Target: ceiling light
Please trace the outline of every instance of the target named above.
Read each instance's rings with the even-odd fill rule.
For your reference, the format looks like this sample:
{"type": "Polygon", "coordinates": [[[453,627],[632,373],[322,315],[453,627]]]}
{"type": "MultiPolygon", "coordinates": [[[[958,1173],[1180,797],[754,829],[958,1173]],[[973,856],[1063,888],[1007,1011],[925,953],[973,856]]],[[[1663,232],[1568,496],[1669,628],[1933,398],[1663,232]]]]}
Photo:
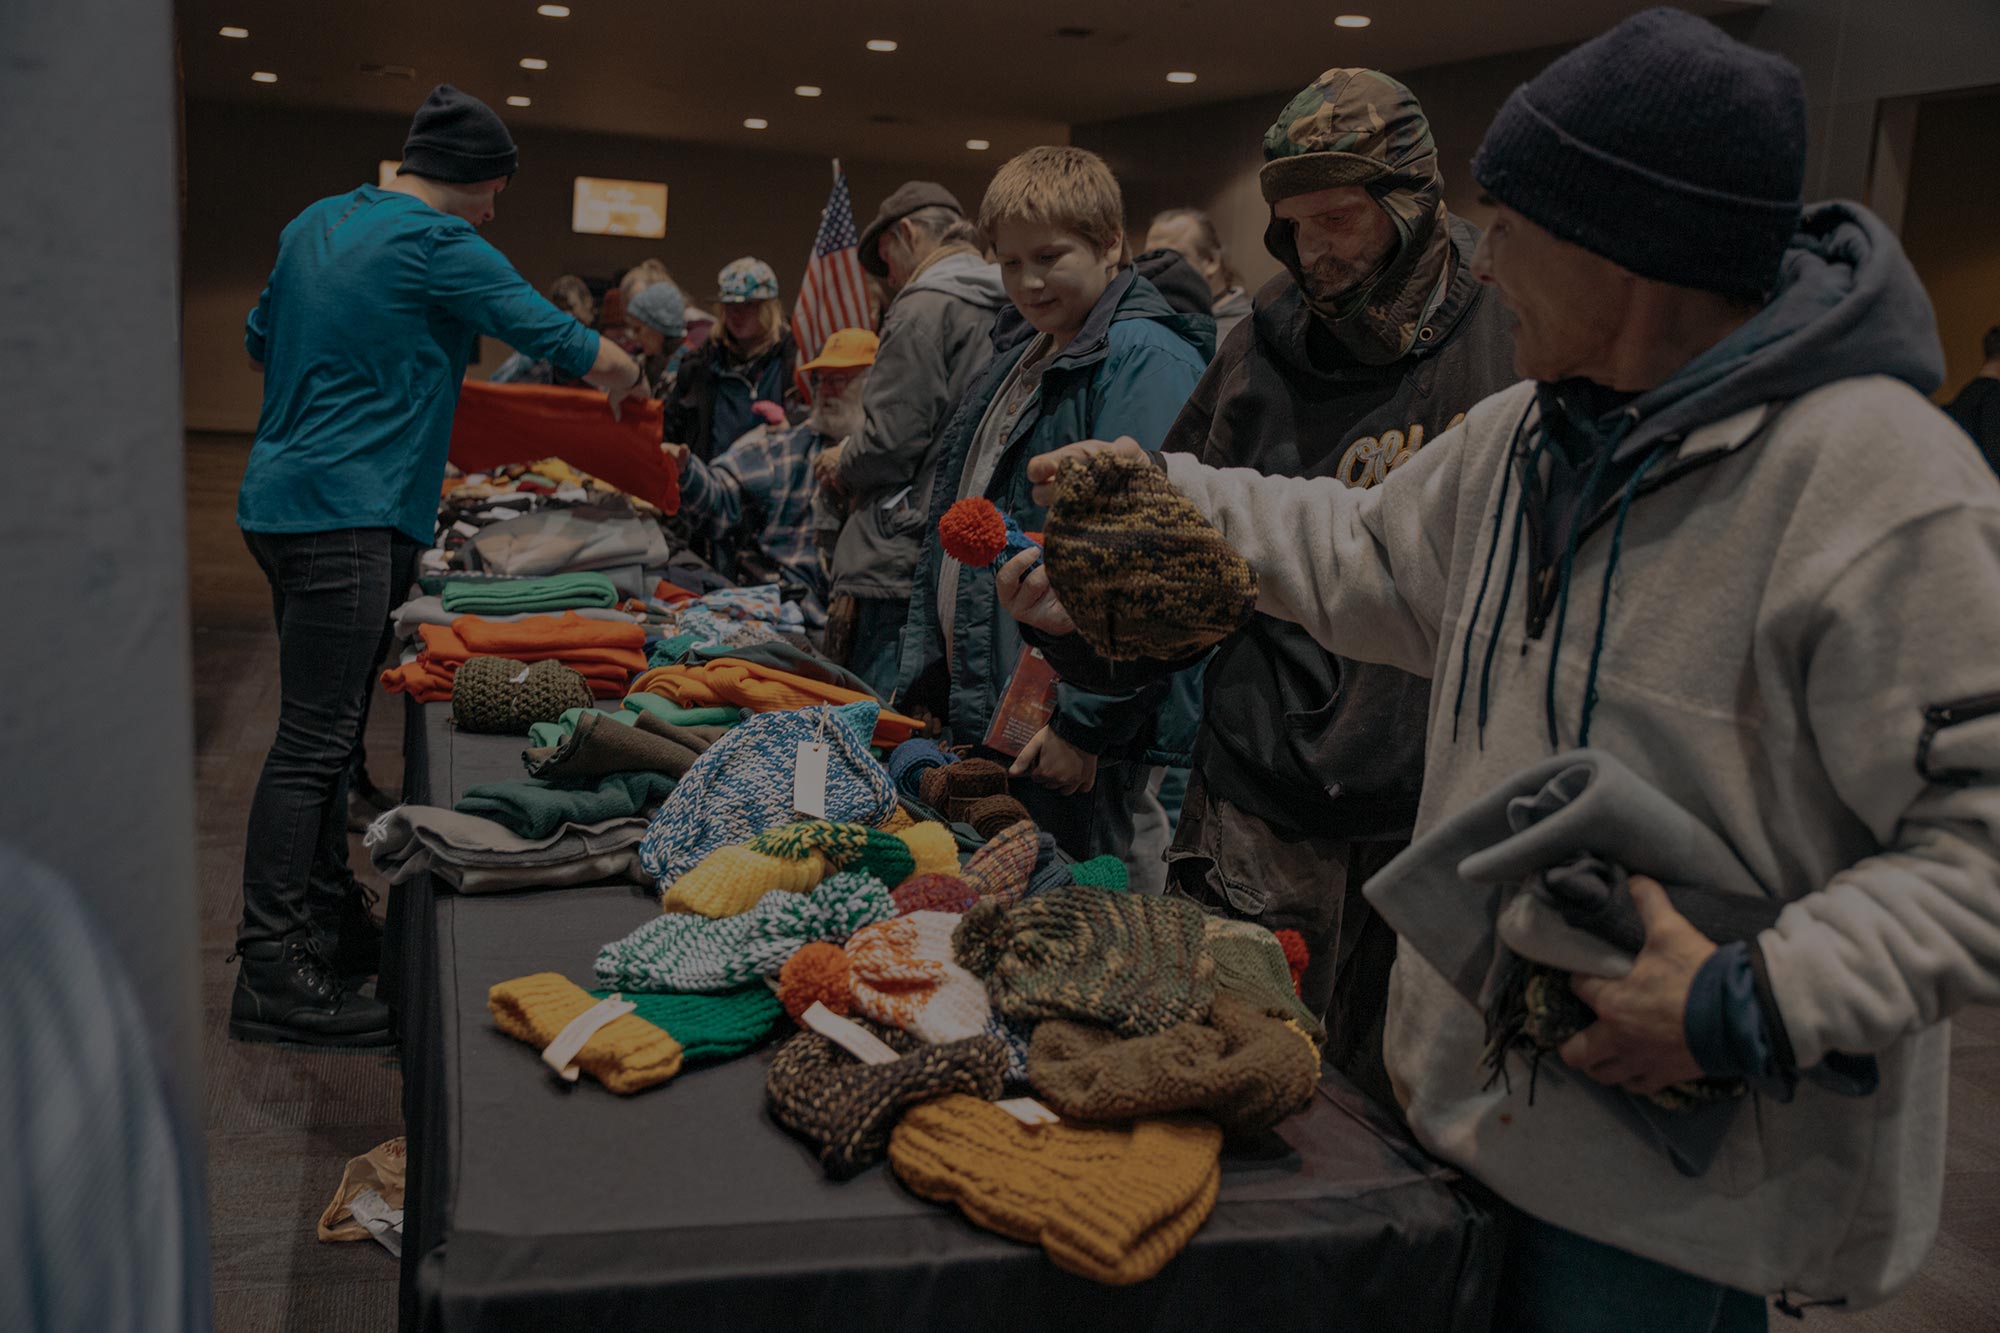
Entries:
{"type": "Polygon", "coordinates": [[[506,98],[506,104],[515,107],[527,107],[532,105],[532,98],[522,95],[511,95],[506,98]]]}
{"type": "Polygon", "coordinates": [[[224,26],[219,29],[219,35],[224,38],[239,39],[246,39],[251,35],[247,28],[235,26],[224,26]]]}
{"type": "Polygon", "coordinates": [[[523,58],[518,62],[520,67],[524,69],[537,71],[546,70],[550,64],[545,58],[532,57],[523,58]]]}
{"type": "Polygon", "coordinates": [[[743,121],[744,128],[755,130],[762,130],[768,128],[769,123],[767,119],[759,117],[750,117],[743,121]]]}
{"type": "Polygon", "coordinates": [[[975,138],[973,139],[968,139],[965,144],[966,148],[976,151],[981,151],[989,149],[991,145],[988,140],[975,138]]]}
{"type": "Polygon", "coordinates": [[[812,85],[799,85],[794,88],[795,95],[806,98],[816,98],[822,96],[822,88],[812,85]]]}
{"type": "Polygon", "coordinates": [[[1369,27],[1372,21],[1368,16],[1356,14],[1344,14],[1337,16],[1334,20],[1335,26],[1343,28],[1358,29],[1369,27]]]}
{"type": "Polygon", "coordinates": [[[278,76],[273,72],[259,71],[253,73],[251,77],[254,82],[266,84],[275,84],[278,80],[278,76]]]}
{"type": "Polygon", "coordinates": [[[898,49],[898,44],[895,40],[883,39],[872,39],[866,42],[866,47],[869,51],[881,53],[893,52],[898,49]]]}
{"type": "Polygon", "coordinates": [[[544,4],[537,7],[537,13],[542,16],[552,18],[565,18],[571,15],[571,11],[569,6],[558,4],[544,4]]]}
{"type": "Polygon", "coordinates": [[[1194,72],[1182,71],[1173,71],[1166,74],[1166,80],[1171,83],[1180,84],[1191,84],[1197,81],[1197,76],[1194,72]]]}

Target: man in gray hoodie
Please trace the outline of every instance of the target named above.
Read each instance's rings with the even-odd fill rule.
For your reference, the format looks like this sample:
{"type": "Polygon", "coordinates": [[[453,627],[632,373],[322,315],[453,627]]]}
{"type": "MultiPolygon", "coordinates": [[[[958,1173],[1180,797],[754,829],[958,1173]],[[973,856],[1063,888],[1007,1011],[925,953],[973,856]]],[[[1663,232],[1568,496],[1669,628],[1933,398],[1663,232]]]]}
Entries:
{"type": "Polygon", "coordinates": [[[837,493],[847,512],[831,561],[834,637],[848,624],[845,664],[885,697],[897,681],[897,650],[908,609],[911,579],[925,537],[937,439],[956,401],[992,354],[991,330],[1006,297],[997,266],[985,261],[955,196],[934,182],[911,181],[892,193],[860,237],[859,260],[894,292],[864,403],[864,425],[845,445],[823,452],[817,469],[822,485],[837,493]]]}
{"type": "MultiPolygon", "coordinates": [[[[1489,1076],[1485,1018],[1407,938],[1394,966],[1385,1047],[1398,1098],[1421,1141],[1512,1205],[1517,1254],[1502,1292],[1502,1327],[1762,1328],[1767,1294],[1861,1306],[1883,1300],[1916,1273],[1935,1234],[1941,1193],[1950,1013],[1969,1002],[2000,1000],[2000,487],[1962,434],[1927,402],[1943,364],[1929,302],[1890,232],[1858,205],[1801,205],[1806,117],[1799,71],[1677,10],[1652,10],[1562,57],[1503,106],[1472,168],[1498,210],[1474,263],[1515,315],[1518,384],[1476,405],[1462,425],[1370,490],[1205,467],[1184,455],[1161,455],[1170,478],[1257,569],[1260,611],[1299,623],[1331,650],[1430,676],[1434,685],[1417,839],[1551,755],[1595,746],[1680,806],[1728,848],[1778,914],[1768,929],[1718,946],[1673,908],[1659,882],[1632,877],[1644,941],[1624,978],[1573,974],[1573,993],[1595,1014],[1532,1079],[1489,1076]],[[1735,1116],[1699,1171],[1650,1146],[1597,1086],[1650,1097],[1704,1077],[1748,1087],[1757,1112],[1735,1116]],[[1834,1076],[1872,1056],[1872,1084],[1834,1076]]],[[[1009,608],[1049,633],[1065,627],[1044,579],[1027,578],[1009,608]]],[[[1069,450],[1039,458],[1029,475],[1045,486],[1069,450]]]]}

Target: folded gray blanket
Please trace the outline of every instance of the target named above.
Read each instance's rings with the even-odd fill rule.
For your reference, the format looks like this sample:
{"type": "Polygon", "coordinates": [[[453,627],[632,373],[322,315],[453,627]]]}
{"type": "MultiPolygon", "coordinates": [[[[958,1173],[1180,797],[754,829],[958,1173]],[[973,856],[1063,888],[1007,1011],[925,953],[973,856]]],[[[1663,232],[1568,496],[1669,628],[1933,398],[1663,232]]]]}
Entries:
{"type": "Polygon", "coordinates": [[[522,838],[495,821],[438,807],[402,805],[381,816],[369,828],[364,839],[376,869],[392,883],[400,883],[427,871],[463,894],[620,881],[651,883],[637,865],[637,847],[648,825],[644,818],[614,819],[587,825],[565,825],[545,838],[522,838]]]}

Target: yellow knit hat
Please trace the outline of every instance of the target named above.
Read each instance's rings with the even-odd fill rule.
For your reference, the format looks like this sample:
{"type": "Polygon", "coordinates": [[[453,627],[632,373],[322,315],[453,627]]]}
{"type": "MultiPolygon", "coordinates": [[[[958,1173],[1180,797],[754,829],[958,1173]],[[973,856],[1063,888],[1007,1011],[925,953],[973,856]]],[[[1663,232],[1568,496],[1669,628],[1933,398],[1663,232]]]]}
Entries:
{"type": "Polygon", "coordinates": [[[1087,1127],[1067,1123],[1030,1128],[990,1102],[954,1094],[910,1108],[891,1136],[889,1154],[895,1173],[915,1194],[956,1205],[975,1223],[1012,1238],[1041,1244],[1053,1262],[1063,1269],[1111,1286],[1135,1283],[1157,1274],[1186,1244],[1211,1212],[1219,1187],[1222,1132],[1213,1122],[1187,1117],[1148,1118],[1123,1127],[1087,1127]]]}
{"type": "Polygon", "coordinates": [[[956,841],[947,827],[934,823],[916,824],[893,833],[860,825],[818,821],[801,821],[766,831],[747,843],[715,849],[672,885],[661,901],[667,912],[694,912],[712,918],[736,915],[751,909],[763,895],[774,890],[807,893],[838,869],[865,869],[891,889],[915,873],[957,868],[956,841]]]}
{"type": "MultiPolygon", "coordinates": [[[[598,1030],[578,1052],[575,1063],[613,1093],[631,1094],[671,1079],[681,1069],[683,1049],[666,1031],[631,1014],[622,1015],[598,1030]]],[[[574,1019],[600,1001],[557,973],[539,973],[496,984],[489,990],[489,1009],[501,1031],[538,1049],[545,1048],[574,1019]]]]}

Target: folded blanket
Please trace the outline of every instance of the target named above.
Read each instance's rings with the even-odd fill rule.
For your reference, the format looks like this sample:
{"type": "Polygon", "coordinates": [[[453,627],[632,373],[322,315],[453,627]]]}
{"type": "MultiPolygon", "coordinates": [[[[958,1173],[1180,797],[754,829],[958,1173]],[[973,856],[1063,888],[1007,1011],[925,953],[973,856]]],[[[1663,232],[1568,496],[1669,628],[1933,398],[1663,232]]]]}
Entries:
{"type": "Polygon", "coordinates": [[[530,747],[547,748],[559,746],[571,736],[584,712],[594,712],[613,722],[632,727],[641,715],[650,715],[712,744],[745,717],[743,710],[733,707],[689,709],[652,694],[628,697],[623,707],[615,709],[567,709],[556,721],[536,724],[527,730],[530,747]]]}
{"type": "Polygon", "coordinates": [[[506,581],[451,581],[446,584],[441,598],[444,609],[455,614],[481,615],[555,611],[586,607],[609,608],[621,600],[611,581],[600,573],[574,572],[545,577],[506,581]]]}
{"type": "Polygon", "coordinates": [[[464,894],[530,888],[545,888],[620,880],[647,880],[637,865],[636,848],[647,827],[643,818],[621,818],[584,825],[567,824],[543,838],[525,838],[493,820],[438,807],[403,805],[381,816],[367,831],[365,842],[376,869],[391,883],[401,883],[427,872],[464,894]]]}
{"type": "Polygon", "coordinates": [[[526,576],[627,567],[651,567],[663,564],[671,557],[671,549],[656,519],[581,508],[549,509],[493,524],[469,539],[459,553],[459,559],[472,570],[526,576]]]}
{"type": "MultiPolygon", "coordinates": [[[[684,705],[699,706],[734,704],[762,713],[793,711],[817,705],[838,705],[875,701],[873,695],[809,679],[757,663],[727,657],[698,666],[686,665],[659,667],[649,670],[633,682],[633,693],[655,693],[684,705]]],[[[894,747],[924,730],[921,721],[883,708],[875,724],[874,744],[894,747]]]]}
{"type": "Polygon", "coordinates": [[[635,622],[592,620],[571,611],[559,616],[534,616],[520,621],[498,622],[470,616],[459,617],[451,626],[422,625],[417,629],[422,648],[417,658],[382,673],[381,685],[390,692],[407,692],[425,703],[449,699],[456,669],[472,656],[502,656],[525,662],[557,659],[583,675],[597,697],[621,696],[632,674],[645,670],[644,629],[635,622]]]}
{"type": "MultiPolygon", "coordinates": [[[[460,613],[447,612],[441,595],[432,594],[411,598],[391,613],[394,630],[399,638],[415,638],[419,626],[425,624],[448,626],[460,613]]],[[[575,607],[578,616],[589,619],[600,619],[613,622],[631,622],[631,614],[612,607],[575,607]]],[[[488,620],[515,621],[527,619],[531,612],[500,614],[489,612],[484,614],[488,620]]]]}
{"type": "Polygon", "coordinates": [[[710,744],[711,738],[642,713],[634,714],[633,724],[623,724],[606,714],[590,711],[581,713],[570,736],[556,747],[527,749],[523,759],[532,778],[572,781],[630,772],[660,772],[679,779],[710,744]]]}
{"type": "Polygon", "coordinates": [[[544,838],[566,824],[587,824],[635,816],[659,804],[674,788],[675,780],[663,773],[631,772],[604,776],[576,785],[556,784],[534,777],[472,786],[454,808],[461,813],[486,817],[527,838],[544,838]]]}

